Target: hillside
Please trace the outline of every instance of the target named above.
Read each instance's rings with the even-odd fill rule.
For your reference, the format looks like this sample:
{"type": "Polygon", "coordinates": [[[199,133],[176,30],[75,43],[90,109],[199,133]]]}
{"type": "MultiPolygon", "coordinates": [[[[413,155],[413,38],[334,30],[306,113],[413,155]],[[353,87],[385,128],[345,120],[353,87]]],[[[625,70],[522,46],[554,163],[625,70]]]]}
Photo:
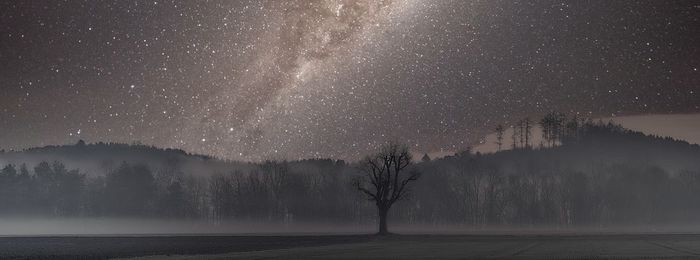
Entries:
{"type": "Polygon", "coordinates": [[[89,175],[103,175],[112,170],[122,162],[127,162],[137,164],[146,164],[153,169],[176,169],[186,174],[201,176],[208,176],[215,173],[223,173],[235,169],[245,170],[254,167],[247,163],[227,161],[204,155],[192,154],[179,149],[160,148],[138,144],[102,143],[87,144],[81,141],[74,145],[51,146],[32,148],[21,151],[6,151],[0,152],[0,165],[13,164],[18,165],[22,164],[35,165],[42,161],[49,162],[60,161],[69,168],[77,169],[89,175]]]}
{"type": "Polygon", "coordinates": [[[502,169],[512,173],[528,171],[528,165],[559,167],[571,170],[590,172],[594,166],[611,165],[617,164],[624,165],[633,165],[638,167],[649,166],[659,167],[670,173],[686,170],[695,170],[700,169],[700,146],[681,140],[677,140],[667,137],[654,136],[626,129],[613,123],[606,123],[599,122],[585,124],[576,138],[564,137],[553,146],[543,146],[539,144],[529,149],[510,149],[495,153],[481,155],[480,161],[488,164],[497,165],[502,169]]]}
{"type": "MultiPolygon", "coordinates": [[[[594,123],[589,121],[577,124],[537,145],[518,142],[512,149],[486,154],[463,152],[440,159],[416,162],[413,167],[422,175],[411,189],[410,200],[399,202],[390,214],[395,221],[413,224],[463,224],[475,226],[510,225],[604,225],[608,223],[637,224],[695,222],[700,210],[700,147],[683,141],[647,135],[625,129],[615,124],[594,123]]],[[[351,183],[360,173],[360,164],[326,159],[279,162],[249,163],[231,162],[171,149],[162,149],[140,145],[108,144],[81,144],[45,147],[0,154],[0,164],[5,165],[0,174],[0,214],[26,214],[56,216],[99,216],[191,218],[206,220],[257,220],[288,223],[309,222],[367,223],[374,221],[374,206],[352,187],[351,183]]]]}
{"type": "Polygon", "coordinates": [[[462,153],[429,162],[422,163],[417,166],[423,174],[420,184],[416,186],[415,200],[403,202],[402,214],[419,211],[431,214],[417,217],[439,223],[464,222],[479,226],[499,224],[520,225],[600,225],[611,223],[630,225],[660,223],[695,222],[700,214],[700,146],[669,138],[653,136],[625,129],[616,124],[586,122],[559,137],[552,146],[522,147],[489,154],[462,153]]]}

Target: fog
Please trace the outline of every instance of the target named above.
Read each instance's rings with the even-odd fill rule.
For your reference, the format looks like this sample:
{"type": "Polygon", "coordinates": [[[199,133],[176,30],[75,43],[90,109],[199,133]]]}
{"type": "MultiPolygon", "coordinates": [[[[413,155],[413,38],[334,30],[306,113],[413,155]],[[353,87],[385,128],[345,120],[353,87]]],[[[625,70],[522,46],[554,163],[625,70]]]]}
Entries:
{"type": "MultiPolygon", "coordinates": [[[[173,150],[136,145],[80,143],[73,145],[0,153],[4,165],[0,165],[0,235],[161,234],[288,234],[311,233],[372,233],[376,228],[378,209],[353,183],[364,174],[361,163],[327,159],[249,163],[229,162],[173,150]]],[[[504,133],[512,142],[492,153],[465,151],[436,160],[426,156],[412,156],[421,159],[410,164],[408,170],[418,173],[419,178],[409,186],[408,193],[390,208],[388,217],[392,231],[400,233],[532,233],[563,232],[691,232],[700,224],[700,146],[669,138],[645,135],[610,123],[600,123],[556,116],[557,128],[544,124],[541,130],[520,126],[504,133]],[[543,135],[538,139],[527,135],[543,135]]]]}
{"type": "MultiPolygon", "coordinates": [[[[375,232],[377,226],[371,223],[363,224],[321,223],[296,223],[292,224],[263,222],[239,221],[228,221],[217,223],[188,220],[145,219],[127,218],[51,218],[29,217],[1,217],[0,222],[0,236],[104,236],[183,235],[308,235],[367,234],[375,232]]],[[[694,225],[624,225],[580,227],[545,226],[524,227],[510,226],[476,227],[464,225],[433,225],[397,223],[391,226],[392,231],[402,234],[471,235],[517,235],[540,234],[655,234],[691,234],[700,232],[700,224],[694,225]]]]}
{"type": "Polygon", "coordinates": [[[374,225],[357,225],[333,223],[296,223],[292,224],[242,221],[227,221],[216,223],[192,220],[177,220],[146,218],[142,219],[130,218],[51,218],[29,217],[1,217],[0,222],[0,236],[35,236],[56,235],[60,236],[83,235],[184,235],[190,234],[207,235],[227,234],[248,235],[256,234],[261,235],[324,234],[350,234],[371,233],[374,229],[374,225]]]}

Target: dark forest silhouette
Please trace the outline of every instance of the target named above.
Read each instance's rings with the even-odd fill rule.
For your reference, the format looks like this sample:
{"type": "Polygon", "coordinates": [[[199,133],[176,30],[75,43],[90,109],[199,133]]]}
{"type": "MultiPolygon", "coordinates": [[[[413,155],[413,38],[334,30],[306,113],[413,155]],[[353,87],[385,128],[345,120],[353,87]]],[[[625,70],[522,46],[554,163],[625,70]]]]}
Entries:
{"type": "Polygon", "coordinates": [[[533,120],[525,119],[513,126],[513,136],[503,137],[504,127],[498,127],[498,147],[508,147],[505,140],[513,139],[512,148],[487,155],[465,151],[445,158],[433,159],[426,155],[423,160],[414,163],[406,151],[397,146],[356,163],[324,159],[254,163],[229,162],[176,150],[165,150],[141,145],[89,144],[31,149],[25,152],[0,152],[0,161],[32,161],[54,157],[65,161],[7,164],[0,171],[0,214],[7,216],[88,217],[133,217],[199,219],[214,222],[233,220],[269,221],[292,223],[303,221],[317,221],[345,223],[376,223],[377,209],[384,220],[388,218],[397,223],[422,224],[458,224],[476,227],[503,226],[590,226],[683,223],[697,223],[700,217],[700,147],[669,138],[650,136],[625,129],[613,123],[594,122],[560,114],[549,114],[539,121],[543,135],[541,144],[532,144],[533,120]],[[399,200],[407,196],[401,185],[392,186],[385,195],[367,185],[372,179],[359,179],[379,170],[399,165],[401,177],[390,180],[412,182],[420,171],[421,179],[411,184],[411,200],[399,200]],[[76,169],[86,161],[98,161],[102,171],[76,169]],[[387,154],[411,160],[386,164],[387,154]],[[121,156],[137,153],[144,161],[121,156]],[[366,197],[388,195],[386,202],[382,196],[369,201],[366,197]]]}

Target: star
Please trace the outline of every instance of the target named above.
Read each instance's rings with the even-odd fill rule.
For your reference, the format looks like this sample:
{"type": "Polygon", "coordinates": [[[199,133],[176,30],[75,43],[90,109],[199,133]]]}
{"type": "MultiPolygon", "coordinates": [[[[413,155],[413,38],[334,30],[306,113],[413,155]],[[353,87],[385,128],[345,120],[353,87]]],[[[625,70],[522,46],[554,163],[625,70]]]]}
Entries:
{"type": "Polygon", "coordinates": [[[698,72],[696,3],[688,0],[651,2],[563,1],[554,4],[532,1],[478,0],[322,0],[244,1],[221,2],[139,2],[109,1],[103,5],[88,5],[78,2],[15,2],[0,6],[3,29],[0,35],[0,76],[3,85],[0,91],[0,149],[22,149],[45,144],[75,143],[78,138],[93,142],[141,143],[233,160],[256,161],[272,158],[307,158],[326,157],[351,160],[362,157],[388,141],[401,140],[420,152],[456,152],[477,144],[499,124],[508,125],[525,117],[536,118],[553,111],[597,117],[660,113],[698,113],[700,78],[698,72]]]}

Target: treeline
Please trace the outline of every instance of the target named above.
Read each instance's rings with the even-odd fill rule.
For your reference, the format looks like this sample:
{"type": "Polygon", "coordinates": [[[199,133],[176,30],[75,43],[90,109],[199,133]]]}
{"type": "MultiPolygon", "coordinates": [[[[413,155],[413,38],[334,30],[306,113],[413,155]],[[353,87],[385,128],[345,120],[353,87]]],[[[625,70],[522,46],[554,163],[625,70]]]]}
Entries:
{"type": "MultiPolygon", "coordinates": [[[[608,130],[618,131],[622,130],[622,127],[611,123],[607,125],[600,122],[595,123],[589,118],[585,118],[575,115],[570,117],[563,113],[553,112],[547,114],[536,123],[528,117],[517,121],[510,128],[512,129],[511,144],[511,149],[525,149],[551,147],[563,144],[566,142],[577,142],[583,135],[582,131],[591,131],[595,125],[608,127],[608,130]],[[533,143],[533,128],[538,125],[541,130],[541,136],[539,144],[533,143]]],[[[496,144],[498,147],[498,151],[502,150],[505,143],[505,134],[506,128],[500,124],[495,127],[496,139],[496,144]]]]}
{"type": "MultiPolygon", "coordinates": [[[[410,200],[400,201],[392,210],[390,217],[392,223],[441,224],[462,224],[472,226],[536,225],[575,226],[581,225],[691,223],[700,218],[700,147],[685,142],[633,132],[611,123],[594,122],[558,115],[556,120],[540,121],[544,135],[540,146],[532,145],[527,128],[531,123],[522,122],[524,132],[515,132],[516,148],[491,154],[465,152],[433,161],[428,157],[410,167],[422,173],[420,179],[411,187],[410,200]]],[[[0,214],[81,217],[135,217],[199,219],[209,221],[244,220],[294,223],[310,221],[368,223],[375,221],[376,208],[350,184],[359,173],[358,166],[340,161],[319,159],[287,162],[265,162],[205,177],[194,172],[184,172],[177,164],[157,168],[145,164],[124,162],[106,169],[104,174],[87,174],[77,169],[69,169],[60,162],[42,162],[36,165],[6,165],[0,172],[0,214]]]]}
{"type": "Polygon", "coordinates": [[[671,173],[655,166],[622,164],[602,164],[593,166],[591,170],[586,172],[569,168],[565,165],[550,164],[538,165],[523,163],[527,167],[516,173],[492,163],[490,158],[482,156],[469,156],[420,165],[422,170],[443,170],[424,175],[412,201],[406,201],[397,208],[397,217],[405,216],[406,221],[419,223],[442,224],[458,223],[479,226],[523,225],[528,226],[544,225],[567,226],[579,225],[594,226],[609,224],[638,224],[697,223],[700,219],[700,171],[686,171],[671,173]]]}
{"type": "Polygon", "coordinates": [[[237,171],[226,174],[217,174],[207,178],[184,174],[175,169],[162,168],[154,172],[145,164],[131,164],[124,162],[103,176],[88,176],[77,169],[68,170],[61,162],[42,162],[30,169],[26,166],[6,165],[0,172],[0,215],[35,215],[57,217],[151,217],[203,219],[212,221],[233,220],[277,221],[292,222],[298,220],[306,221],[323,219],[328,221],[347,222],[372,217],[371,210],[349,184],[351,175],[344,172],[353,169],[341,161],[325,160],[308,160],[295,162],[267,162],[248,172],[237,171]]]}
{"type": "MultiPolygon", "coordinates": [[[[416,189],[414,200],[402,202],[402,206],[397,208],[397,217],[405,216],[407,221],[425,223],[459,223],[477,226],[516,225],[595,226],[609,224],[640,224],[695,223],[700,222],[700,157],[700,147],[668,138],[651,136],[628,130],[614,123],[594,122],[573,117],[568,119],[564,115],[558,114],[543,121],[543,143],[535,150],[524,141],[520,143],[520,131],[515,131],[516,149],[485,155],[466,152],[459,155],[417,165],[421,172],[425,173],[416,189]]],[[[523,130],[527,128],[527,121],[522,121],[523,130]]]]}

